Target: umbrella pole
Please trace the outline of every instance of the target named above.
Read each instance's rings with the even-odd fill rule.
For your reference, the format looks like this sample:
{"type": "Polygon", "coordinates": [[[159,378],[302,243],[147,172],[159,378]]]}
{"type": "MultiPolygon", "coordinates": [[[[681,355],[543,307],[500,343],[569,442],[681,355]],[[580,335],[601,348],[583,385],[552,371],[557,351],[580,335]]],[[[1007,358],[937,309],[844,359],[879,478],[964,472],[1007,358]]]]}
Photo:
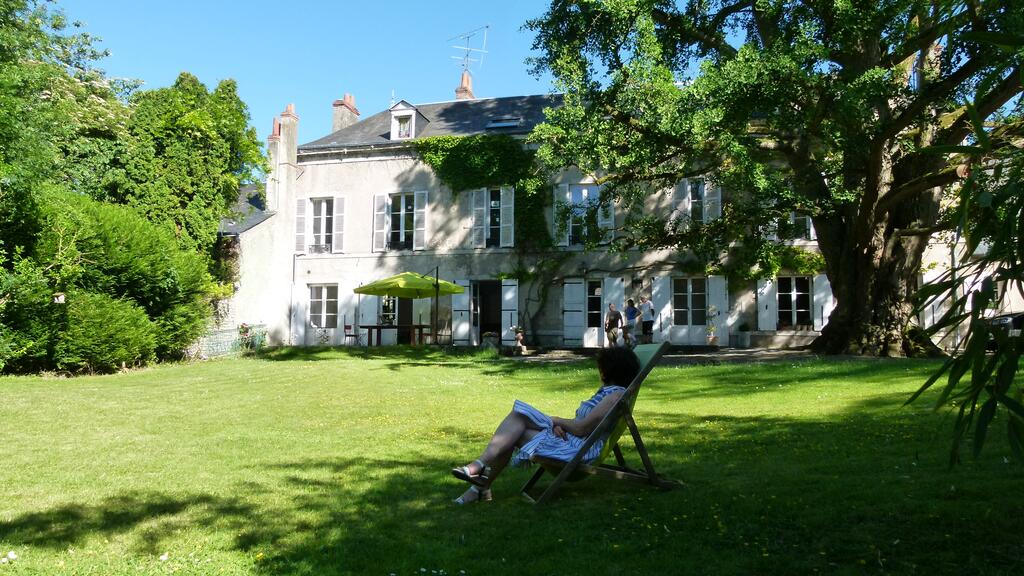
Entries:
{"type": "Polygon", "coordinates": [[[434,287],[435,287],[433,331],[436,345],[440,346],[440,342],[438,330],[439,312],[439,264],[435,269],[435,280],[434,287]]]}

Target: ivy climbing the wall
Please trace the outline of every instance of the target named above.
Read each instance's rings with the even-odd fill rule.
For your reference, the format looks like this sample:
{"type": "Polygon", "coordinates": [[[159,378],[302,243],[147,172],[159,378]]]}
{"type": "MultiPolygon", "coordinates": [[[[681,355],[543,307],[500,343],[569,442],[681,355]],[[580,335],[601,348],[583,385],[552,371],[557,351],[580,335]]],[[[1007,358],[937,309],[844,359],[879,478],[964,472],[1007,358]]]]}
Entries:
{"type": "Polygon", "coordinates": [[[552,196],[550,176],[535,163],[535,152],[524,148],[523,142],[506,135],[483,134],[468,136],[440,136],[425,138],[414,142],[418,155],[456,195],[464,191],[490,187],[511,186],[515,188],[515,222],[516,250],[522,254],[543,250],[553,247],[551,233],[545,215],[552,196]]]}

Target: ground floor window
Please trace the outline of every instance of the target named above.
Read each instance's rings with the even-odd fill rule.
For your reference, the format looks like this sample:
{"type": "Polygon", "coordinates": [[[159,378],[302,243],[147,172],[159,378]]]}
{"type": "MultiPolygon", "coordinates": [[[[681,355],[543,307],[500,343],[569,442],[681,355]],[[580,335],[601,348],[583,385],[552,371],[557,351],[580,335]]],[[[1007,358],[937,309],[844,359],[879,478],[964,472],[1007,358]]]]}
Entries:
{"type": "Polygon", "coordinates": [[[809,329],[813,326],[811,307],[811,277],[778,277],[778,322],[777,326],[779,330],[800,328],[809,329]]]}
{"type": "Polygon", "coordinates": [[[311,326],[319,328],[337,328],[338,306],[338,289],[337,285],[310,285],[309,322],[311,326]]]}
{"type": "Polygon", "coordinates": [[[587,328],[598,328],[602,327],[602,290],[600,281],[587,281],[587,328]]]}
{"type": "Polygon", "coordinates": [[[706,278],[674,278],[673,283],[673,324],[679,326],[694,326],[707,325],[707,285],[706,278]]]}
{"type": "Polygon", "coordinates": [[[382,296],[380,299],[381,310],[380,311],[380,324],[392,326],[397,324],[398,304],[398,298],[393,296],[382,296]]]}

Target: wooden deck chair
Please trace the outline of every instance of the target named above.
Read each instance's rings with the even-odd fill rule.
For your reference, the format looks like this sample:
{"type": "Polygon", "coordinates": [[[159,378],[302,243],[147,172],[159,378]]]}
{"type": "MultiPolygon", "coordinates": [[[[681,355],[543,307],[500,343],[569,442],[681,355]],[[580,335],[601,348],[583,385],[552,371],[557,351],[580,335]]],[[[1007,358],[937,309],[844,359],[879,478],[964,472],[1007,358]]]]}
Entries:
{"type": "Polygon", "coordinates": [[[678,482],[661,478],[655,471],[632,415],[633,408],[640,386],[669,346],[667,342],[659,344],[638,345],[634,350],[640,363],[640,371],[621,397],[587,438],[573,459],[567,462],[536,456],[531,459],[539,468],[521,490],[521,494],[532,503],[539,505],[549,501],[565,481],[574,482],[593,475],[603,475],[642,482],[665,489],[675,486],[678,482]],[[618,443],[621,435],[628,428],[644,467],[643,471],[630,468],[626,463],[618,443]],[[593,444],[603,436],[608,437],[599,456],[591,465],[582,462],[584,456],[593,444]],[[529,493],[547,471],[556,477],[536,500],[529,493]],[[615,454],[616,465],[604,464],[609,454],[615,454]]]}

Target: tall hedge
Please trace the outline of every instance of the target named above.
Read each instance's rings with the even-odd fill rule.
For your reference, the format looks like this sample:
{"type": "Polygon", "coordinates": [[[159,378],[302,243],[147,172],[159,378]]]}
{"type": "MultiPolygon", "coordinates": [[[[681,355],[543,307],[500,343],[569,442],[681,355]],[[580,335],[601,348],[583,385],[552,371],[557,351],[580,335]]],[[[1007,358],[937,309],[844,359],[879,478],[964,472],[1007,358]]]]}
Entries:
{"type": "Polygon", "coordinates": [[[32,253],[21,257],[10,272],[3,272],[0,324],[5,336],[0,342],[0,368],[9,371],[34,371],[53,368],[70,371],[105,371],[123,365],[136,365],[154,358],[164,359],[175,358],[202,333],[211,311],[209,296],[212,286],[204,256],[180,248],[173,228],[154,225],[129,207],[98,202],[83,195],[52,189],[40,195],[40,221],[42,225],[32,253]],[[56,294],[65,294],[64,304],[54,302],[56,294]]]}
{"type": "Polygon", "coordinates": [[[122,367],[142,365],[153,359],[156,346],[157,327],[149,318],[143,309],[131,301],[115,299],[103,294],[97,294],[76,290],[66,295],[67,322],[66,329],[58,336],[53,356],[53,364],[57,369],[72,372],[112,372],[122,367]]]}

